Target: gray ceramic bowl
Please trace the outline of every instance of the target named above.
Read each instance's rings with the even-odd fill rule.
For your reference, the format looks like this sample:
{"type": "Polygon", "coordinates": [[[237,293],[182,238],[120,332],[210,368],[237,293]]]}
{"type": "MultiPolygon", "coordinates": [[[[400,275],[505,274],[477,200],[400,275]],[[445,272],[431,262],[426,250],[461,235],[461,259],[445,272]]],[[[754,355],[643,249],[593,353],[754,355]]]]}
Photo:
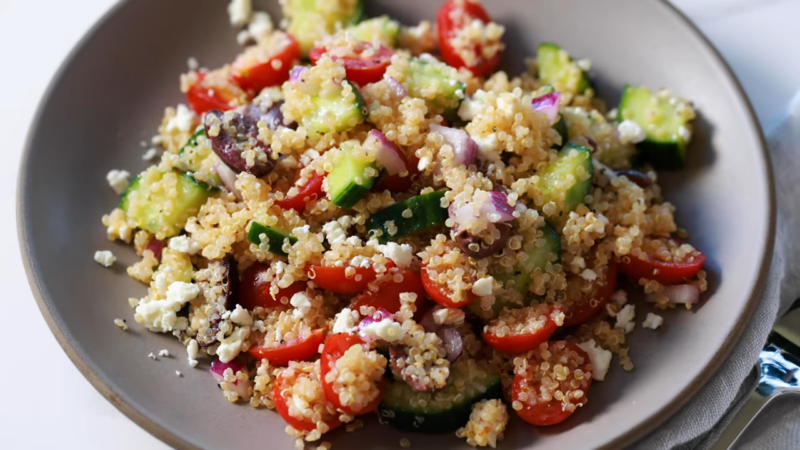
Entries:
{"type": "MultiPolygon", "coordinates": [[[[135,325],[124,334],[111,323],[115,317],[133,318],[125,298],[143,296],[144,288],[126,276],[123,267],[135,261],[132,249],[107,241],[99,218],[118,201],[104,179],[109,168],[125,168],[134,173],[145,167],[139,142],[151,137],[165,107],[182,101],[177,75],[185,70],[187,57],[194,56],[210,68],[231,60],[238,50],[221,0],[132,0],[119,4],[83,40],[59,72],[45,96],[31,130],[20,173],[18,217],[22,252],[31,286],[43,314],[63,348],[93,385],[126,415],[158,437],[175,447],[217,449],[292,448],[282,422],[274,412],[230,405],[218,391],[203,364],[191,371],[178,343],[170,337],[150,333],[135,325]],[[111,247],[121,261],[110,271],[91,261],[94,250],[111,247]],[[146,355],[167,347],[176,357],[154,362],[146,355]]],[[[486,4],[494,19],[508,26],[506,68],[518,71],[541,40],[557,41],[579,57],[591,57],[600,95],[614,104],[625,82],[668,88],[694,101],[701,115],[687,170],[664,176],[666,196],[678,206],[677,216],[709,258],[711,289],[703,306],[691,312],[678,310],[667,313],[665,326],[656,332],[638,329],[631,336],[631,353],[637,368],[629,374],[614,366],[607,381],[593,385],[589,404],[561,426],[537,429],[513,420],[502,449],[621,447],[638,439],[674,414],[712,375],[734,345],[757,302],[771,249],[774,213],[769,167],[762,137],[744,94],[723,61],[696,29],[666,3],[653,0],[494,0],[486,4]]],[[[369,420],[365,429],[355,433],[337,432],[325,437],[339,448],[396,448],[403,434],[369,420]]],[[[369,1],[368,13],[387,12],[407,23],[433,18],[441,0],[369,1]]],[[[414,448],[466,448],[466,443],[451,436],[410,435],[414,448]]],[[[277,17],[277,1],[265,6],[277,17]]]]}

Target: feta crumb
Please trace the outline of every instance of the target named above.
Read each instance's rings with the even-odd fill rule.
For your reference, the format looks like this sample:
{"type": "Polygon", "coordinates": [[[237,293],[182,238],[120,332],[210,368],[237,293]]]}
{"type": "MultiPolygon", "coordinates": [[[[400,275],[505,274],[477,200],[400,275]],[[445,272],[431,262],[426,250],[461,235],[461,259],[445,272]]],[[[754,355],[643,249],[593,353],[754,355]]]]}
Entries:
{"type": "Polygon", "coordinates": [[[387,258],[391,260],[400,268],[406,268],[410,266],[413,260],[414,255],[412,246],[408,244],[398,244],[394,242],[390,242],[384,245],[378,245],[378,250],[387,258]]]}
{"type": "Polygon", "coordinates": [[[150,161],[154,159],[157,155],[158,154],[158,150],[154,148],[150,148],[143,154],[142,159],[145,161],[150,161]]]}
{"type": "Polygon", "coordinates": [[[124,320],[117,318],[115,319],[114,320],[114,324],[121,329],[121,330],[126,331],[128,330],[128,326],[125,320],[124,320]]]}
{"type": "Polygon", "coordinates": [[[350,262],[350,265],[354,267],[359,267],[368,268],[370,267],[372,262],[369,258],[359,255],[356,255],[358,256],[353,257],[350,262]]]}
{"type": "Polygon", "coordinates": [[[581,276],[584,279],[588,281],[595,281],[597,278],[597,274],[592,270],[587,268],[582,271],[581,276]]]}
{"type": "Polygon", "coordinates": [[[258,331],[262,333],[266,333],[267,329],[263,321],[264,320],[258,320],[254,322],[253,327],[258,331]]]}
{"type": "Polygon", "coordinates": [[[170,356],[170,352],[166,349],[163,349],[159,351],[158,356],[164,357],[168,357],[170,356]]]}
{"type": "Polygon", "coordinates": [[[148,355],[149,358],[153,360],[157,360],[157,356],[153,353],[151,351],[148,355]]]}
{"type": "Polygon", "coordinates": [[[586,352],[593,368],[592,372],[593,380],[599,381],[603,381],[609,369],[612,356],[611,352],[598,346],[594,340],[592,338],[588,341],[577,345],[586,352]]]}
{"type": "Polygon", "coordinates": [[[624,330],[626,334],[631,332],[635,326],[634,318],[635,320],[635,306],[632,304],[626,304],[617,314],[615,328],[619,328],[624,330]]]}
{"type": "Polygon", "coordinates": [[[228,13],[231,25],[236,27],[243,26],[248,23],[249,20],[252,13],[252,0],[231,0],[228,6],[228,13]]]}
{"type": "Polygon", "coordinates": [[[480,113],[482,108],[484,107],[482,102],[475,101],[471,99],[467,98],[462,101],[457,113],[460,118],[464,121],[467,122],[471,121],[480,113]]]}
{"type": "Polygon", "coordinates": [[[253,325],[253,320],[249,312],[245,309],[241,307],[241,305],[237,304],[235,309],[230,314],[230,319],[234,324],[242,326],[248,326],[253,325]]]}
{"type": "Polygon", "coordinates": [[[352,236],[347,238],[345,242],[350,245],[354,247],[358,247],[362,246],[362,240],[357,236],[352,236]]]}
{"type": "Polygon", "coordinates": [[[691,132],[686,126],[682,125],[678,127],[678,135],[684,143],[685,142],[689,142],[691,138],[691,132]]]}
{"type": "Polygon", "coordinates": [[[418,170],[420,171],[424,171],[430,164],[432,162],[430,157],[426,156],[424,156],[419,160],[418,165],[418,170]]]}
{"type": "Polygon", "coordinates": [[[250,327],[237,327],[228,337],[221,340],[219,346],[216,351],[216,353],[222,363],[227,363],[232,360],[241,352],[242,346],[249,335],[250,331],[250,327]]]}
{"type": "Polygon", "coordinates": [[[294,294],[290,300],[290,304],[296,308],[293,312],[293,317],[300,319],[304,317],[311,309],[312,305],[308,296],[305,292],[299,292],[294,294]]]}
{"type": "Polygon", "coordinates": [[[654,330],[658,329],[663,323],[663,317],[659,315],[652,313],[648,313],[645,320],[642,325],[644,328],[648,328],[654,330]]]}
{"type": "Polygon", "coordinates": [[[464,322],[465,316],[464,311],[458,308],[442,308],[433,312],[433,317],[434,321],[437,325],[454,324],[460,324],[464,322]]]}
{"type": "Polygon", "coordinates": [[[177,313],[185,304],[199,295],[201,291],[200,287],[194,284],[177,281],[169,285],[166,294],[166,298],[140,302],[136,308],[134,317],[137,323],[143,323],[146,327],[152,331],[161,332],[170,332],[174,330],[185,330],[188,326],[188,320],[184,317],[178,317],[177,313]]]}
{"type": "Polygon", "coordinates": [[[176,115],[170,118],[166,126],[166,130],[169,134],[174,131],[185,132],[189,132],[193,131],[194,120],[195,118],[195,113],[184,104],[178,104],[176,110],[176,115]]]}
{"type": "Polygon", "coordinates": [[[198,342],[194,339],[192,339],[187,346],[187,357],[189,364],[193,368],[197,366],[198,362],[196,358],[198,354],[199,346],[198,342]]]}
{"type": "Polygon", "coordinates": [[[333,327],[332,331],[334,334],[339,333],[348,333],[354,330],[356,326],[356,322],[358,318],[358,312],[352,310],[348,308],[343,308],[337,315],[333,327]]]}
{"type": "Polygon", "coordinates": [[[271,34],[274,29],[274,25],[269,14],[262,11],[258,11],[253,13],[247,28],[250,35],[257,42],[262,42],[271,34]]]}
{"type": "Polygon", "coordinates": [[[361,329],[361,331],[365,336],[370,337],[370,336],[378,338],[388,342],[393,342],[403,338],[403,329],[401,324],[389,319],[385,319],[381,321],[371,323],[361,329]]]}
{"type": "Polygon", "coordinates": [[[104,250],[102,251],[96,251],[94,255],[94,260],[98,263],[105,267],[109,267],[113,265],[116,260],[116,258],[111,251],[104,250]]]}
{"type": "Polygon", "coordinates": [[[129,306],[132,308],[135,308],[139,303],[139,299],[131,297],[131,298],[128,299],[129,306]]]}
{"type": "Polygon", "coordinates": [[[107,173],[106,179],[109,185],[117,194],[121,194],[125,192],[129,185],[129,181],[130,173],[124,170],[112,170],[107,173]]]}
{"type": "Polygon", "coordinates": [[[624,144],[630,143],[635,144],[639,143],[645,140],[646,136],[645,132],[637,123],[630,120],[625,120],[619,124],[617,128],[619,135],[620,142],[624,144]]]}
{"type": "Polygon", "coordinates": [[[500,153],[498,149],[499,142],[496,133],[491,133],[487,135],[470,135],[477,145],[479,150],[478,153],[481,158],[491,162],[495,162],[500,160],[500,153]]]}
{"type": "Polygon", "coordinates": [[[473,283],[472,292],[473,293],[478,296],[487,296],[492,294],[493,290],[493,284],[494,280],[492,276],[487,276],[480,279],[473,283]]]}
{"type": "Polygon", "coordinates": [[[337,243],[345,242],[347,238],[346,228],[347,228],[347,221],[342,221],[341,219],[337,221],[330,221],[324,224],[322,228],[323,233],[324,233],[329,244],[333,245],[337,243]]]}
{"type": "Polygon", "coordinates": [[[176,376],[181,377],[183,376],[181,372],[177,370],[175,372],[176,376]]]}
{"type": "Polygon", "coordinates": [[[173,250],[191,255],[195,255],[201,251],[203,247],[195,239],[188,236],[183,235],[181,236],[175,236],[169,240],[168,247],[173,250]]]}
{"type": "Polygon", "coordinates": [[[187,66],[189,70],[196,70],[199,68],[199,64],[198,60],[194,57],[189,57],[187,60],[187,66]]]}

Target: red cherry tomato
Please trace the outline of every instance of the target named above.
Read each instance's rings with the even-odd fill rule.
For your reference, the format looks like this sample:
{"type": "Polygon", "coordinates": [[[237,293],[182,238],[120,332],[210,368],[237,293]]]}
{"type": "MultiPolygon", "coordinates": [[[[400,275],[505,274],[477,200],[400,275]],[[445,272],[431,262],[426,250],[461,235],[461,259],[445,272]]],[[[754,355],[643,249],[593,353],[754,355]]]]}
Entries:
{"type": "MultiPolygon", "coordinates": [[[[633,256],[625,256],[620,259],[619,270],[631,279],[637,281],[642,278],[651,279],[666,285],[684,284],[688,280],[694,277],[702,268],[706,260],[706,256],[700,250],[694,250],[679,260],[665,261],[648,252],[643,259],[633,256]]],[[[683,243],[673,239],[661,239],[666,246],[677,247],[683,243]]]]}
{"type": "Polygon", "coordinates": [[[446,63],[456,68],[466,67],[476,76],[485,76],[492,72],[500,62],[501,52],[497,53],[487,60],[482,57],[482,49],[479,43],[474,44],[473,52],[478,58],[478,63],[468,66],[453,45],[452,40],[457,34],[475,20],[480,20],[484,25],[492,21],[485,9],[477,2],[466,0],[448,0],[441,8],[437,15],[437,23],[439,38],[439,45],[442,56],[446,63]]]}
{"type": "Polygon", "coordinates": [[[275,32],[268,41],[248,48],[237,57],[232,66],[232,76],[235,82],[243,89],[255,95],[266,87],[277,86],[288,80],[290,70],[300,58],[300,48],[296,39],[287,33],[275,32]]]}
{"type": "Polygon", "coordinates": [[[363,292],[367,289],[367,284],[376,279],[376,272],[371,268],[367,268],[359,267],[355,268],[355,274],[351,276],[346,276],[346,270],[348,266],[325,266],[313,265],[308,268],[309,277],[314,283],[324,290],[339,294],[357,294],[363,292]]]}
{"type": "Polygon", "coordinates": [[[378,179],[372,189],[375,192],[381,192],[385,190],[395,193],[408,191],[417,178],[419,171],[417,166],[419,161],[413,154],[406,162],[408,173],[406,176],[401,176],[400,174],[390,175],[384,172],[382,176],[378,179]]]}
{"type": "MultiPolygon", "coordinates": [[[[540,314],[547,317],[545,323],[539,328],[533,331],[528,331],[520,333],[515,332],[513,329],[502,336],[497,336],[495,325],[497,321],[496,319],[483,328],[482,335],[485,341],[495,349],[501,352],[511,354],[519,354],[526,353],[536,348],[542,343],[547,341],[555,332],[559,328],[553,317],[561,313],[561,308],[557,306],[548,306],[545,307],[530,306],[522,309],[534,308],[537,316],[540,314]]],[[[500,319],[504,316],[502,312],[500,319]]]]}
{"type": "Polygon", "coordinates": [[[221,72],[216,71],[211,73],[198,72],[196,82],[187,89],[187,101],[197,114],[201,116],[210,110],[217,109],[225,111],[232,109],[243,104],[247,97],[246,93],[233,83],[221,72]]]}
{"type": "MultiPolygon", "coordinates": [[[[311,378],[314,382],[319,383],[318,376],[312,372],[304,372],[298,373],[297,369],[293,369],[290,376],[286,370],[279,375],[273,386],[273,399],[277,411],[282,418],[291,426],[297,430],[308,432],[312,431],[316,428],[316,424],[309,418],[297,418],[289,414],[289,407],[287,399],[284,396],[284,391],[290,392],[293,385],[300,376],[311,378]]],[[[331,430],[336,428],[341,425],[338,414],[329,402],[327,406],[322,412],[322,417],[324,422],[331,430]]]]}
{"type": "Polygon", "coordinates": [[[586,403],[586,396],[591,385],[591,376],[575,377],[574,370],[581,369],[584,373],[592,371],[592,367],[585,352],[574,344],[563,341],[549,342],[546,349],[550,354],[548,358],[542,358],[539,348],[527,356],[529,360],[527,372],[524,376],[520,374],[515,375],[512,386],[512,400],[522,404],[522,409],[515,410],[522,419],[534,425],[543,426],[560,423],[572,415],[576,408],[586,403]],[[569,403],[552,398],[544,401],[541,396],[542,380],[546,375],[550,380],[559,380],[552,372],[555,362],[567,367],[570,373],[566,380],[558,381],[560,385],[556,388],[550,387],[549,390],[553,391],[557,389],[569,397],[569,403]],[[541,365],[544,361],[551,362],[549,370],[542,370],[541,365]],[[571,385],[572,381],[578,381],[577,389],[571,385]]]}
{"type": "Polygon", "coordinates": [[[280,301],[283,297],[290,299],[296,293],[305,290],[308,286],[306,281],[298,281],[285,288],[280,289],[277,294],[273,296],[270,292],[271,282],[265,280],[265,274],[268,270],[270,266],[266,264],[259,263],[255,263],[242,273],[239,290],[239,296],[237,301],[244,309],[252,310],[258,306],[266,308],[282,307],[287,304],[280,301]]]}
{"type": "Polygon", "coordinates": [[[304,211],[308,203],[317,199],[323,195],[323,191],[322,187],[324,176],[315,173],[304,185],[298,188],[300,190],[296,195],[274,202],[283,209],[293,209],[299,212],[304,211]]]}
{"type": "Polygon", "coordinates": [[[320,366],[320,377],[324,393],[328,401],[338,409],[348,414],[355,415],[359,415],[366,414],[375,410],[380,403],[383,397],[385,387],[383,377],[378,380],[380,392],[376,398],[364,407],[356,410],[341,403],[340,397],[334,390],[333,383],[326,380],[326,376],[330,372],[332,364],[335,364],[338,359],[342,357],[349,348],[355,345],[363,345],[363,342],[359,336],[345,333],[340,333],[329,336],[326,341],[321,357],[320,366]]]}
{"type": "Polygon", "coordinates": [[[437,303],[443,306],[451,308],[457,308],[469,305],[471,303],[478,297],[470,291],[466,291],[466,299],[459,301],[455,298],[455,295],[449,287],[441,284],[430,278],[427,268],[422,268],[421,273],[422,283],[425,290],[430,297],[437,303]]]}
{"type": "Polygon", "coordinates": [[[313,331],[309,336],[280,344],[271,346],[259,346],[251,347],[248,351],[252,356],[258,359],[269,359],[271,366],[285,366],[291,361],[304,361],[310,359],[318,353],[319,349],[319,345],[323,343],[325,335],[325,329],[318,329],[313,331]]]}
{"type": "Polygon", "coordinates": [[[418,313],[425,298],[425,292],[420,275],[416,272],[411,270],[400,270],[398,273],[402,274],[404,280],[398,283],[391,279],[382,279],[377,292],[366,292],[354,298],[351,305],[352,309],[359,310],[361,306],[371,306],[377,308],[383,308],[393,314],[399,311],[401,306],[400,294],[405,293],[412,292],[417,295],[417,299],[415,303],[418,313]]]}
{"type": "Polygon", "coordinates": [[[568,299],[571,303],[564,305],[564,309],[565,317],[563,326],[570,327],[579,325],[587,321],[599,313],[605,305],[616,287],[617,279],[617,264],[611,259],[603,275],[599,274],[596,280],[589,282],[577,276],[568,276],[568,286],[567,291],[568,299]],[[579,289],[570,289],[569,283],[592,283],[592,288],[591,292],[587,294],[579,289]]]}
{"type": "Polygon", "coordinates": [[[327,49],[323,47],[315,47],[310,50],[309,55],[310,60],[314,64],[326,53],[332,54],[332,59],[341,61],[345,67],[347,79],[362,86],[367,84],[376,82],[382,79],[387,67],[390,65],[393,52],[388,48],[382,45],[376,48],[372,43],[360,42],[353,48],[348,50],[348,54],[353,54],[356,56],[335,56],[336,51],[331,52],[327,49]]]}

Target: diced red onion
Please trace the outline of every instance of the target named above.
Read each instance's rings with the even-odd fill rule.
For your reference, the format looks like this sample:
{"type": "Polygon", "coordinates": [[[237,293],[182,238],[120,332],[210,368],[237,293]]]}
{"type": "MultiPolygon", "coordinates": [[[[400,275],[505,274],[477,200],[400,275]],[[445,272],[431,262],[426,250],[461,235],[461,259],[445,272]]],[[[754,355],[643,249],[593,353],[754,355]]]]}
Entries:
{"type": "Polygon", "coordinates": [[[453,326],[446,326],[439,329],[436,333],[442,341],[444,346],[447,351],[447,359],[450,363],[454,363],[459,358],[463,351],[463,340],[459,332],[453,326]]]}
{"type": "Polygon", "coordinates": [[[404,98],[408,95],[406,90],[403,86],[398,80],[391,76],[384,74],[384,79],[392,90],[395,95],[400,98],[404,98]]]}
{"type": "Polygon", "coordinates": [[[427,332],[436,332],[441,328],[441,324],[436,323],[435,318],[435,313],[440,310],[446,308],[443,306],[437,305],[426,312],[420,320],[419,325],[423,327],[427,332]]]}
{"type": "MultiPolygon", "coordinates": [[[[680,304],[697,304],[700,300],[700,290],[697,286],[689,284],[685,284],[681,285],[675,285],[665,286],[664,295],[668,298],[671,303],[680,304]]],[[[657,295],[651,293],[646,296],[646,301],[653,303],[657,301],[657,295]]]]}
{"type": "Polygon", "coordinates": [[[385,320],[392,320],[393,316],[386,308],[378,307],[373,315],[363,318],[358,326],[358,333],[364,342],[372,342],[378,339],[376,336],[367,334],[365,331],[366,327],[372,324],[381,322],[385,320]]]}
{"type": "Polygon", "coordinates": [[[290,71],[290,80],[299,80],[302,74],[307,70],[308,70],[308,67],[304,66],[294,66],[290,71]]]}
{"type": "Polygon", "coordinates": [[[225,188],[234,194],[238,200],[242,201],[242,196],[240,191],[236,188],[235,183],[237,179],[237,175],[231,168],[224,164],[219,161],[215,163],[214,169],[217,174],[225,187],[225,188]]]}
{"type": "Polygon", "coordinates": [[[277,130],[281,126],[285,126],[283,112],[282,114],[281,107],[284,102],[280,101],[274,104],[267,112],[260,115],[260,120],[266,124],[268,128],[272,130],[277,130]]]}
{"type": "Polygon", "coordinates": [[[432,131],[442,135],[447,143],[452,146],[455,154],[453,161],[453,165],[469,165],[474,163],[476,159],[478,151],[478,147],[475,142],[465,131],[433,124],[430,127],[432,131]]]}
{"type": "Polygon", "coordinates": [[[452,204],[448,209],[449,217],[452,218],[456,225],[463,224],[478,217],[487,217],[491,223],[509,222],[514,220],[513,212],[516,210],[508,204],[508,198],[506,194],[498,191],[489,192],[490,198],[488,202],[484,202],[478,211],[475,210],[473,201],[456,209],[452,208],[452,204]]]}
{"type": "Polygon", "coordinates": [[[376,157],[379,164],[385,168],[389,175],[401,174],[407,171],[405,157],[396,145],[387,139],[385,135],[377,129],[372,129],[369,134],[368,139],[373,139],[377,141],[377,150],[376,157]]]}
{"type": "Polygon", "coordinates": [[[559,106],[560,94],[557,90],[553,92],[543,95],[532,100],[532,106],[534,110],[546,114],[551,125],[555,123],[557,120],[559,112],[558,108],[559,106]]]}
{"type": "MultiPolygon", "coordinates": [[[[238,357],[227,363],[223,363],[217,357],[212,363],[209,371],[214,379],[219,384],[225,381],[224,376],[224,372],[229,368],[231,369],[234,375],[240,371],[248,371],[245,365],[238,357]]],[[[247,399],[250,397],[249,390],[253,383],[249,380],[245,382],[238,380],[230,384],[233,390],[241,399],[247,399]]]]}
{"type": "Polygon", "coordinates": [[[168,245],[164,241],[154,238],[152,238],[148,243],[146,247],[147,250],[151,250],[158,261],[162,260],[162,255],[163,249],[168,245]]]}

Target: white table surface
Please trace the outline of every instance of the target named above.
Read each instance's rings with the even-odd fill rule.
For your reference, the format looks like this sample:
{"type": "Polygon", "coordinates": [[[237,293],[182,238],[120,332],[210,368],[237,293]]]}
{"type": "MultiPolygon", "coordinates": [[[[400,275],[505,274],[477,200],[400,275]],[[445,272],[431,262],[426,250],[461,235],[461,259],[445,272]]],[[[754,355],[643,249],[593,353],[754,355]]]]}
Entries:
{"type": "MultiPolygon", "coordinates": [[[[15,221],[16,177],[25,134],[37,104],[49,80],[65,56],[87,29],[113,4],[116,0],[0,0],[0,100],[0,129],[5,139],[2,146],[6,160],[0,167],[0,200],[6,219],[0,222],[2,251],[0,258],[0,283],[7,288],[3,301],[9,318],[3,321],[3,334],[6,338],[0,368],[0,384],[4,389],[0,406],[0,447],[11,449],[77,448],[86,449],[163,449],[167,447],[120,413],[83,378],[58,345],[41,316],[30,292],[20,260],[15,221]]],[[[796,25],[800,12],[800,0],[673,0],[676,4],[695,21],[728,60],[747,91],[765,130],[774,125],[788,99],[800,86],[800,28],[796,25]]]]}

